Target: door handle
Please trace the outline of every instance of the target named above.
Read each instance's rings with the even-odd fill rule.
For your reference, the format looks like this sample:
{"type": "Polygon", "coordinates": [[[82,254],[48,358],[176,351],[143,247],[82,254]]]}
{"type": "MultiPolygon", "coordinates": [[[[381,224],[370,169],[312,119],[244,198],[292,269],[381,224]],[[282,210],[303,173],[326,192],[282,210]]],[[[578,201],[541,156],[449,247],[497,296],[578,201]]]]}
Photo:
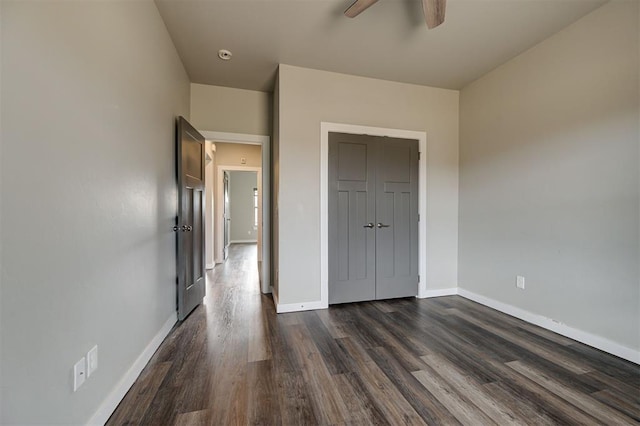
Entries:
{"type": "Polygon", "coordinates": [[[386,225],[381,223],[379,223],[376,225],[378,229],[382,228],[386,228],[390,227],[390,225],[386,225]]]}
{"type": "Polygon", "coordinates": [[[367,224],[362,226],[365,228],[370,228],[368,229],[374,228],[374,224],[370,222],[367,224]]]}

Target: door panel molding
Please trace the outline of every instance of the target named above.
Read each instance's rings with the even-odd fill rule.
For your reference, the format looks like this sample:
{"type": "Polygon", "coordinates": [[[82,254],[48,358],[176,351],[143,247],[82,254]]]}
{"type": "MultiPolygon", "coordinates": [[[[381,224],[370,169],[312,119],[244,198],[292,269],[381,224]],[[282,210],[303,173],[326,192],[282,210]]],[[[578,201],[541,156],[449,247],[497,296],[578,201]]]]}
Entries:
{"type": "Polygon", "coordinates": [[[311,303],[322,308],[328,308],[328,277],[329,239],[328,232],[329,226],[328,219],[329,215],[328,208],[329,184],[328,180],[329,162],[329,132],[356,134],[364,134],[374,136],[384,136],[396,138],[418,140],[420,156],[419,161],[418,194],[418,209],[420,220],[418,224],[418,269],[421,279],[418,286],[418,297],[424,297],[427,293],[426,271],[427,266],[426,251],[426,214],[427,206],[426,202],[427,164],[426,152],[427,137],[425,132],[347,124],[326,122],[320,122],[320,240],[320,266],[321,300],[311,303]]]}

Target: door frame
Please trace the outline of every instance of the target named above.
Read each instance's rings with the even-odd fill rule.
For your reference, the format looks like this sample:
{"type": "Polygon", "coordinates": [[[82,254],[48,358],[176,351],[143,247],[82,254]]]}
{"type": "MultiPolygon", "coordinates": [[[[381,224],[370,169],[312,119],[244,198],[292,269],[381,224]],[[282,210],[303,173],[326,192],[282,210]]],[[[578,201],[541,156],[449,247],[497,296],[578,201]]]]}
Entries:
{"type": "MultiPolygon", "coordinates": [[[[218,165],[216,172],[216,202],[219,206],[223,206],[224,201],[223,198],[223,173],[225,172],[239,171],[256,172],[257,176],[258,202],[258,210],[259,216],[258,220],[259,224],[259,231],[262,230],[264,219],[262,215],[262,197],[263,193],[262,189],[262,168],[253,166],[218,165]]],[[[221,220],[215,221],[216,235],[216,246],[217,250],[214,250],[216,257],[216,263],[223,263],[222,252],[224,245],[223,224],[221,220]]],[[[261,254],[262,247],[259,247],[258,254],[258,261],[263,261],[261,254]]],[[[260,243],[263,243],[262,238],[260,243]]]]}
{"type": "MultiPolygon", "coordinates": [[[[271,240],[271,218],[270,211],[271,195],[269,190],[271,178],[270,167],[270,137],[265,135],[260,135],[222,132],[197,129],[208,140],[215,142],[260,145],[262,158],[261,165],[261,178],[259,182],[262,189],[267,189],[262,191],[262,206],[261,211],[262,217],[261,250],[262,258],[260,275],[261,289],[262,293],[271,293],[271,252],[270,248],[271,240]]],[[[220,237],[217,228],[216,230],[217,234],[216,238],[220,237]]]]}
{"type": "Polygon", "coordinates": [[[328,308],[328,217],[328,149],[330,132],[353,134],[363,134],[373,136],[384,136],[403,139],[411,139],[418,140],[419,146],[418,208],[418,212],[420,220],[418,224],[418,270],[419,278],[418,293],[416,297],[421,298],[426,297],[427,291],[426,279],[427,263],[426,255],[427,225],[427,160],[426,155],[427,141],[426,132],[337,123],[327,122],[320,122],[320,262],[321,308],[328,308]]]}

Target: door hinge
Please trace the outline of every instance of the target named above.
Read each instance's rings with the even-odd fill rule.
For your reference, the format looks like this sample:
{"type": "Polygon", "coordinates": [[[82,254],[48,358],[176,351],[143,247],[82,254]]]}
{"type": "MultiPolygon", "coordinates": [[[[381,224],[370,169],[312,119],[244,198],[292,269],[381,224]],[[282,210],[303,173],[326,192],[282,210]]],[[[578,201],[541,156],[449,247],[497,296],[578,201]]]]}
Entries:
{"type": "Polygon", "coordinates": [[[420,275],[418,275],[418,282],[420,282],[420,275]]]}
{"type": "Polygon", "coordinates": [[[421,157],[421,153],[419,150],[418,154],[418,158],[420,161],[421,157]]]}

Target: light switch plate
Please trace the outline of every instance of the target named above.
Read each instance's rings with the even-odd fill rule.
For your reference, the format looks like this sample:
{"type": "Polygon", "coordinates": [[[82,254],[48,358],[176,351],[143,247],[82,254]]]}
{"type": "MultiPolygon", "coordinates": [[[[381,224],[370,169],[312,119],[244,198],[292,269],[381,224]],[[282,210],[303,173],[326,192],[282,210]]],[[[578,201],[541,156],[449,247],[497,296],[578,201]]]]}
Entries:
{"type": "Polygon", "coordinates": [[[98,366],[98,348],[96,344],[87,354],[87,377],[90,377],[97,370],[98,366]]]}
{"type": "Polygon", "coordinates": [[[73,390],[74,392],[85,382],[86,378],[86,362],[84,357],[74,365],[73,374],[73,390]]]}
{"type": "Polygon", "coordinates": [[[516,284],[517,288],[523,289],[524,291],[525,287],[525,278],[522,276],[517,276],[516,279],[516,284]]]}

